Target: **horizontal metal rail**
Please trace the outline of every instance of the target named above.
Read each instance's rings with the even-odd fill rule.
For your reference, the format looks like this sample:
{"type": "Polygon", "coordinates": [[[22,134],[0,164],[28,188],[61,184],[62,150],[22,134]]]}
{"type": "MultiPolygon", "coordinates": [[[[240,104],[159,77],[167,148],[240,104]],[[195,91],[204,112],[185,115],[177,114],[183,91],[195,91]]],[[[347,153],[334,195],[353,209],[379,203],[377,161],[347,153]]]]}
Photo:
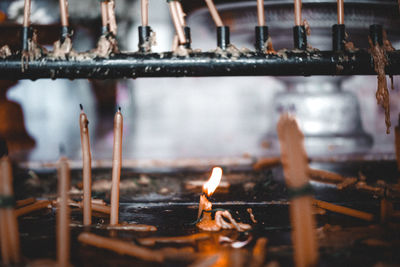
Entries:
{"type": "MultiPolygon", "coordinates": [[[[30,61],[27,67],[23,71],[20,56],[14,55],[0,60],[0,79],[18,80],[23,79],[38,79],[47,78],[56,79],[61,78],[76,79],[80,78],[103,79],[150,77],[195,77],[218,76],[301,76],[324,75],[375,75],[372,56],[366,50],[360,50],[355,52],[311,51],[288,51],[275,54],[265,54],[253,52],[240,53],[236,56],[210,52],[200,53],[191,53],[185,57],[177,56],[170,52],[162,53],[124,53],[113,55],[107,58],[56,60],[46,57],[34,61],[30,61]]],[[[389,63],[386,67],[386,74],[391,75],[400,75],[400,50],[386,53],[389,63]]]]}

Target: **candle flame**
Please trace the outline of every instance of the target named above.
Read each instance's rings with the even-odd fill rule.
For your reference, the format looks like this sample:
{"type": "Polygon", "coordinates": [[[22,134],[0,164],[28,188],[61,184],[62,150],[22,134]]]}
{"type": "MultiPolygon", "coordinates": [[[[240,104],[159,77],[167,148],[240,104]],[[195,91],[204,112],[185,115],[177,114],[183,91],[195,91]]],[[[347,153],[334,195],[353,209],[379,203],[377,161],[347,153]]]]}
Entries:
{"type": "Polygon", "coordinates": [[[219,167],[214,167],[212,171],[212,173],[209,179],[203,186],[203,192],[208,195],[206,196],[211,196],[214,192],[218,186],[221,180],[222,176],[222,169],[219,167]]]}

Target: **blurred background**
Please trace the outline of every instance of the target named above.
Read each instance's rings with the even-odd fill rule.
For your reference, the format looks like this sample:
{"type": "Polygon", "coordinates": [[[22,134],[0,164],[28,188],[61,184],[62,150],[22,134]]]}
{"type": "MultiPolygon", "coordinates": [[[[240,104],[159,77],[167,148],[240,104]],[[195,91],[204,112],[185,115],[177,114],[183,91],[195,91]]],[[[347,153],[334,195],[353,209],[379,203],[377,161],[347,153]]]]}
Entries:
{"type": "MultiPolygon", "coordinates": [[[[398,120],[400,98],[398,77],[394,77],[394,90],[390,91],[392,131],[387,135],[383,109],[377,105],[375,97],[377,80],[375,76],[333,77],[242,77],[190,78],[145,78],[118,80],[40,80],[0,81],[0,136],[8,142],[14,158],[30,161],[54,161],[58,159],[60,143],[65,146],[67,156],[78,161],[81,157],[79,123],[79,103],[83,104],[89,119],[92,153],[94,160],[112,159],[113,117],[117,107],[121,106],[124,119],[123,155],[125,159],[151,159],[155,160],[195,158],[209,159],[230,157],[239,158],[279,155],[275,130],[277,120],[282,112],[290,112],[296,115],[305,134],[308,154],[314,157],[338,155],[372,155],[379,158],[394,158],[393,132],[398,120]]],[[[399,48],[400,33],[397,1],[345,1],[345,21],[350,40],[359,48],[368,48],[368,26],[375,23],[382,24],[395,48],[399,48]]],[[[100,7],[98,0],[69,0],[70,22],[74,30],[73,46],[76,51],[87,51],[95,47],[101,30],[100,7]]],[[[231,43],[240,48],[253,48],[256,21],[256,1],[226,1],[215,1],[224,22],[231,28],[231,43]]],[[[309,42],[313,47],[322,50],[331,50],[331,26],[336,23],[336,1],[303,1],[303,16],[312,27],[309,42]]],[[[192,28],[192,48],[208,51],[216,48],[216,29],[203,1],[182,0],[184,10],[187,14],[187,24],[192,28]]],[[[275,50],[292,49],[293,1],[273,1],[265,0],[266,18],[275,50]]],[[[59,37],[59,9],[57,0],[33,0],[31,20],[38,31],[39,43],[51,50],[52,44],[59,37]]],[[[117,0],[118,42],[121,51],[137,52],[138,37],[137,28],[140,22],[140,0],[117,0]]],[[[22,20],[24,0],[1,0],[0,5],[0,46],[8,44],[14,52],[20,49],[20,24],[22,20]]],[[[157,45],[152,48],[154,52],[171,51],[174,30],[166,1],[149,0],[149,24],[156,33],[157,45]]]]}

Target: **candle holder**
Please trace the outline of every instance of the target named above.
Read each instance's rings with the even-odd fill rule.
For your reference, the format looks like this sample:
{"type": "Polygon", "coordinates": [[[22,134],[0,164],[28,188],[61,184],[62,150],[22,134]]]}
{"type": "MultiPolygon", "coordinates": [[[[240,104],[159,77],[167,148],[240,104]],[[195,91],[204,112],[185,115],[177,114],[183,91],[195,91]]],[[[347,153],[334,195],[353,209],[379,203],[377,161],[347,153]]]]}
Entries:
{"type": "Polygon", "coordinates": [[[31,40],[33,32],[33,31],[32,27],[23,27],[22,30],[22,51],[28,51],[29,49],[29,45],[28,43],[30,38],[31,40]]]}
{"type": "Polygon", "coordinates": [[[150,40],[152,30],[150,26],[140,26],[138,27],[139,37],[139,45],[138,43],[139,51],[142,52],[149,52],[151,51],[151,47],[150,40]]]}
{"type": "Polygon", "coordinates": [[[300,25],[302,26],[294,26],[293,28],[294,46],[296,49],[305,50],[307,49],[307,41],[306,30],[304,25],[300,25]]]}
{"type": "Polygon", "coordinates": [[[345,25],[343,24],[336,24],[332,26],[332,50],[335,51],[344,51],[345,49],[345,37],[346,39],[345,25]]]}
{"type": "Polygon", "coordinates": [[[101,34],[105,36],[108,34],[108,27],[106,26],[102,26],[101,30],[101,34]]]}
{"type": "Polygon", "coordinates": [[[183,44],[185,48],[189,49],[191,48],[191,44],[192,40],[191,39],[191,32],[190,27],[186,26],[184,28],[184,32],[186,40],[186,42],[187,43],[183,44]]]}
{"type": "Polygon", "coordinates": [[[69,30],[68,26],[62,26],[61,29],[61,35],[60,42],[62,43],[64,42],[66,38],[70,37],[72,35],[70,30],[69,30]]]}
{"type": "Polygon", "coordinates": [[[377,44],[382,46],[383,44],[383,26],[379,24],[372,24],[374,25],[370,25],[369,30],[369,37],[370,37],[373,44],[376,45],[378,45],[377,44]]]}
{"type": "Polygon", "coordinates": [[[225,50],[230,44],[230,31],[228,26],[219,26],[221,27],[217,27],[217,46],[222,49],[225,50]]]}
{"type": "Polygon", "coordinates": [[[256,26],[255,28],[255,32],[256,38],[255,47],[257,52],[263,52],[267,49],[266,48],[265,44],[269,37],[268,26],[256,26]]]}

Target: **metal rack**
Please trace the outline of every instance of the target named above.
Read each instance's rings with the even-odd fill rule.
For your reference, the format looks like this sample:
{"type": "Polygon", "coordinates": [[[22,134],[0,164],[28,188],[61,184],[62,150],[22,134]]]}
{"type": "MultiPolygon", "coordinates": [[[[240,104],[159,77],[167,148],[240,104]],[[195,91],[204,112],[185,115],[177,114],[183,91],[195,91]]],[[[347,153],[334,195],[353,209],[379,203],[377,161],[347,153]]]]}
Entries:
{"type": "MultiPolygon", "coordinates": [[[[217,76],[305,76],[318,75],[376,75],[372,57],[365,49],[354,52],[312,51],[291,50],[276,54],[267,54],[255,52],[242,53],[238,56],[226,54],[220,54],[212,52],[192,53],[185,57],[176,56],[172,52],[160,53],[124,53],[113,55],[107,58],[57,60],[46,57],[34,61],[30,61],[26,69],[22,69],[21,57],[16,55],[0,60],[0,79],[31,79],[52,78],[50,79],[65,78],[71,79],[84,78],[105,79],[151,77],[194,77],[217,76]]],[[[386,75],[400,75],[400,49],[392,52],[387,52],[388,64],[386,68],[386,75]]]]}

